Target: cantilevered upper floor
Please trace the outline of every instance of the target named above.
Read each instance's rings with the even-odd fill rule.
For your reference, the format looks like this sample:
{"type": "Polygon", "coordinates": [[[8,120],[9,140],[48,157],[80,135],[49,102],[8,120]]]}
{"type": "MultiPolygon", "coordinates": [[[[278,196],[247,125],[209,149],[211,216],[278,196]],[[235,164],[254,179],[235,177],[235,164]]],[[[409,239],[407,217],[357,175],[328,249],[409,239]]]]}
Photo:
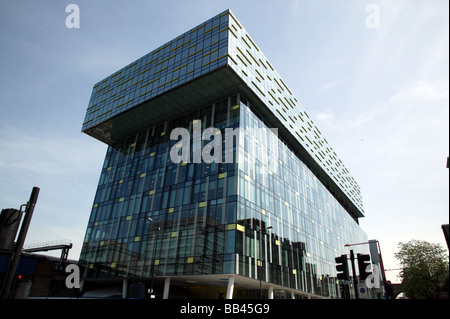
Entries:
{"type": "Polygon", "coordinates": [[[279,135],[298,155],[355,219],[364,216],[360,188],[300,103],[240,23],[230,11],[226,10],[128,65],[94,85],[82,129],[83,132],[110,145],[122,139],[146,128],[190,112],[219,99],[239,92],[248,98],[266,122],[278,129],[279,135]]]}

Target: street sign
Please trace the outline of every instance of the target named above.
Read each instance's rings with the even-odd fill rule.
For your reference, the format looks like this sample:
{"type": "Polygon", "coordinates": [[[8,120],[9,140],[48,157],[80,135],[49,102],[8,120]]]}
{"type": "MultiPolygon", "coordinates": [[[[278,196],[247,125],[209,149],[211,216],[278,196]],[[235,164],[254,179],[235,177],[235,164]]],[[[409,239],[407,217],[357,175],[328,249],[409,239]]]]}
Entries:
{"type": "Polygon", "coordinates": [[[358,288],[359,298],[362,299],[368,299],[367,288],[365,284],[366,283],[360,283],[358,284],[358,288]]]}

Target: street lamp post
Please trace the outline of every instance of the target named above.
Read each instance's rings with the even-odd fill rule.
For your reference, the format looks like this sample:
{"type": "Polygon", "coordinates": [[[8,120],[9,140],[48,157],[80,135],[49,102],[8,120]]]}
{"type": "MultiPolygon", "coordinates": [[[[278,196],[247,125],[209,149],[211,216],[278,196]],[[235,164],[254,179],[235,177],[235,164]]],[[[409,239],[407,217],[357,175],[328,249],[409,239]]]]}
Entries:
{"type": "MultiPolygon", "coordinates": [[[[155,259],[156,255],[156,247],[158,236],[160,229],[160,227],[158,227],[157,231],[158,231],[155,235],[154,246],[153,244],[152,251],[152,263],[150,269],[151,280],[150,293],[150,298],[152,297],[153,291],[154,270],[155,259]]],[[[147,219],[150,223],[154,221],[152,218],[148,217],[147,219]]]]}
{"type": "Polygon", "coordinates": [[[260,235],[260,252],[261,266],[259,267],[260,271],[259,275],[260,279],[260,299],[262,299],[262,282],[263,264],[263,258],[262,239],[262,233],[274,227],[270,226],[266,228],[262,228],[262,226],[259,231],[260,235]]]}

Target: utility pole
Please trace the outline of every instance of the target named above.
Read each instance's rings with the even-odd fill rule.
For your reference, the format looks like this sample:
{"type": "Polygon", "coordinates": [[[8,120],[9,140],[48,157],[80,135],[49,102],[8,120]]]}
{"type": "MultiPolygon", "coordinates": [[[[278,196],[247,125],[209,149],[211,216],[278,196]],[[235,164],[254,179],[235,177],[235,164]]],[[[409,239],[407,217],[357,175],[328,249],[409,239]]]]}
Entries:
{"type": "Polygon", "coordinates": [[[355,299],[359,299],[358,290],[358,281],[356,275],[354,259],[355,259],[353,250],[350,250],[350,258],[352,267],[353,279],[353,283],[355,295],[355,299]]]}
{"type": "Polygon", "coordinates": [[[40,188],[34,187],[31,194],[30,198],[26,206],[24,219],[21,227],[17,241],[15,245],[14,250],[11,256],[8,270],[1,292],[1,299],[7,299],[10,293],[11,288],[15,274],[22,252],[24,242],[26,237],[33,213],[37,200],[39,194],[40,188]]]}

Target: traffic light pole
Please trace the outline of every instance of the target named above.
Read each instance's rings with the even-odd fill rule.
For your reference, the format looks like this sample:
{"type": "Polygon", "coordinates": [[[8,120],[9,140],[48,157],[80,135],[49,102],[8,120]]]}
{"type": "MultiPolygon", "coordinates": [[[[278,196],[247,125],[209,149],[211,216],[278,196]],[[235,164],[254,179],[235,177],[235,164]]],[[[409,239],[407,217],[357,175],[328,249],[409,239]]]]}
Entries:
{"type": "Polygon", "coordinates": [[[353,283],[355,295],[355,299],[359,299],[358,288],[358,281],[356,275],[354,259],[355,259],[353,250],[350,250],[350,258],[352,267],[353,279],[353,283]]]}
{"type": "Polygon", "coordinates": [[[26,206],[24,219],[21,227],[17,241],[15,245],[14,250],[11,257],[7,275],[6,275],[4,283],[2,289],[0,299],[7,299],[10,293],[10,291],[13,281],[17,266],[19,262],[22,252],[24,242],[26,237],[33,213],[34,209],[39,193],[40,188],[34,187],[31,194],[30,199],[26,206]]]}
{"type": "Polygon", "coordinates": [[[366,242],[350,244],[345,244],[344,247],[355,246],[355,245],[370,244],[376,243],[378,248],[377,249],[377,254],[379,255],[381,266],[383,282],[384,285],[386,285],[386,277],[385,270],[384,266],[381,252],[381,248],[380,244],[378,240],[371,240],[367,242],[366,242]]]}

